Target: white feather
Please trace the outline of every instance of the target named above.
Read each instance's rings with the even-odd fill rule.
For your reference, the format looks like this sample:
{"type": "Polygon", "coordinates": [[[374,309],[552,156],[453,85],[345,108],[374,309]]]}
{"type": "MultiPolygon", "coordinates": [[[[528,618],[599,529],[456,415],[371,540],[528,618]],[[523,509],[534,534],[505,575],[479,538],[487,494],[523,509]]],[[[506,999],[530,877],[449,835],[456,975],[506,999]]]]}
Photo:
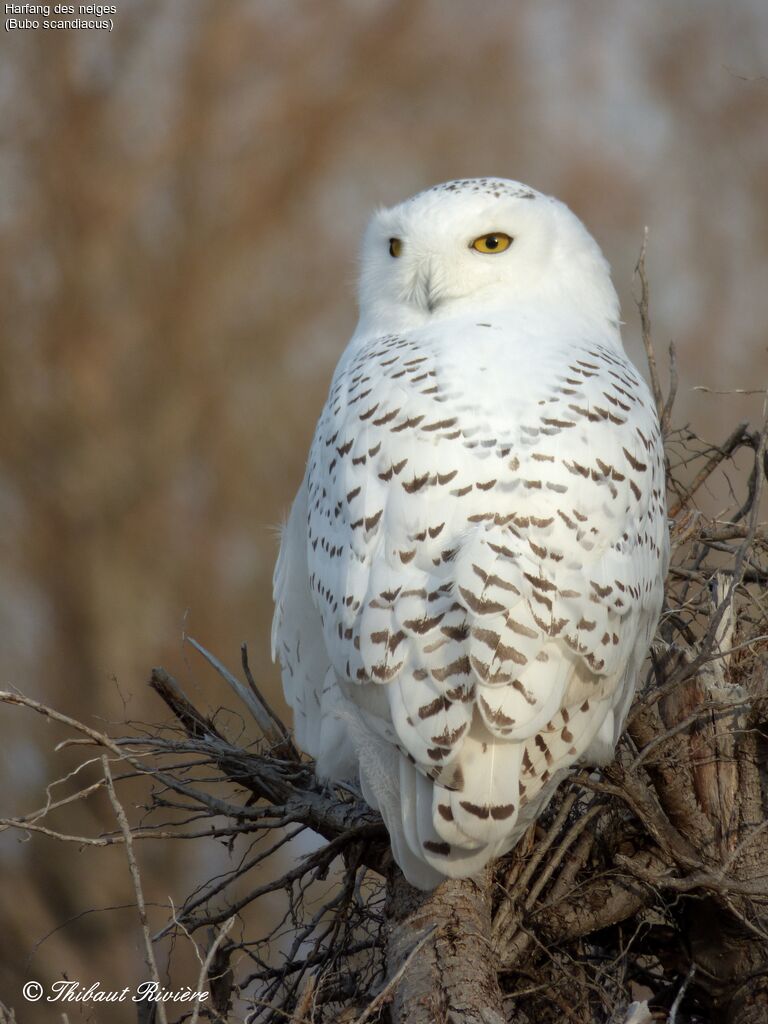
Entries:
{"type": "Polygon", "coordinates": [[[604,258],[582,224],[560,203],[512,181],[482,179],[439,186],[373,218],[364,243],[359,325],[339,364],[311,448],[307,472],[287,525],[276,570],[273,648],[280,660],[287,699],[294,709],[297,740],[331,779],[358,772],[364,797],[381,812],[391,836],[394,856],[412,883],[429,888],[443,875],[469,875],[512,846],[550,798],[559,780],[575,762],[604,763],[614,749],[659,612],[667,557],[663,456],[655,410],[646,386],[624,355],[618,329],[618,305],[604,258]],[[475,237],[502,231],[515,239],[505,252],[487,256],[471,248],[475,237]],[[388,255],[393,236],[402,241],[401,258],[388,255]]]}

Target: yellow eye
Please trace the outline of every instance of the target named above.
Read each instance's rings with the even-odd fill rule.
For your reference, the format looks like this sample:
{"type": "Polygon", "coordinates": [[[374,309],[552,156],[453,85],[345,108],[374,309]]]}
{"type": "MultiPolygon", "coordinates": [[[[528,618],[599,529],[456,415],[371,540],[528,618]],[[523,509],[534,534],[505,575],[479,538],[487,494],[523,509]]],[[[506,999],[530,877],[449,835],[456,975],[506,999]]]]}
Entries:
{"type": "Polygon", "coordinates": [[[471,248],[480,253],[487,254],[495,254],[503,252],[509,248],[513,240],[508,234],[501,232],[493,232],[475,239],[471,244],[471,248]]]}
{"type": "Polygon", "coordinates": [[[391,257],[396,258],[400,256],[402,251],[402,241],[397,238],[389,238],[389,252],[391,257]]]}

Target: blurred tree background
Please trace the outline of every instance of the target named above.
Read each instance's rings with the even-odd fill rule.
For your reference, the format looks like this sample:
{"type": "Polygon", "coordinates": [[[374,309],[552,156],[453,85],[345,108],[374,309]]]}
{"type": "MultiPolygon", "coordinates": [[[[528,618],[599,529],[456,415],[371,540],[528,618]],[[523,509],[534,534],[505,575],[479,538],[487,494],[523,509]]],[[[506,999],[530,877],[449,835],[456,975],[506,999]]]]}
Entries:
{"type": "MultiPolygon", "coordinates": [[[[759,418],[757,395],[698,396],[693,384],[723,391],[764,387],[768,373],[768,6],[761,0],[655,2],[539,0],[322,0],[118,0],[114,32],[4,32],[0,78],[0,629],[3,682],[88,721],[153,720],[164,713],[144,685],[151,665],[161,663],[214,707],[226,697],[181,641],[187,631],[232,665],[248,640],[254,673],[278,704],[279,683],[267,649],[277,528],[300,481],[309,440],[336,360],[355,324],[354,287],[359,239],[369,212],[440,180],[490,174],[517,178],[565,200],[590,227],[610,260],[624,310],[628,351],[643,366],[631,280],[646,224],[650,229],[648,256],[657,350],[675,340],[682,384],[675,417],[718,439],[739,419],[759,418]]],[[[0,998],[19,1007],[23,979],[82,978],[121,988],[142,965],[133,915],[83,912],[132,900],[122,851],[90,852],[0,833],[0,998]]],[[[45,802],[45,782],[66,770],[66,755],[50,755],[50,729],[6,709],[0,717],[1,814],[20,813],[45,802]]],[[[153,899],[165,904],[216,869],[175,845],[170,853],[151,843],[141,847],[153,899]]],[[[115,827],[103,793],[82,830],[115,827]]],[[[24,1007],[23,1019],[50,1020],[52,1009],[24,1007]]]]}

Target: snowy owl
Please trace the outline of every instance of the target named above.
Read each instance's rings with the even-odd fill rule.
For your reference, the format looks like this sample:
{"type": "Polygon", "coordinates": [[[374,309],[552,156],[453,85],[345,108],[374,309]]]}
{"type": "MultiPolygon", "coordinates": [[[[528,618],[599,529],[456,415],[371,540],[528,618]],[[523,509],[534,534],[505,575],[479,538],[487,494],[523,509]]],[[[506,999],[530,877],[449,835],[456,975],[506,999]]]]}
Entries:
{"type": "Polygon", "coordinates": [[[658,421],[649,390],[622,350],[617,297],[602,252],[576,216],[562,203],[515,181],[485,178],[440,184],[372,217],[363,242],[358,325],[338,365],[312,443],[307,469],[285,528],[274,581],[273,653],[279,658],[286,698],[294,710],[296,742],[315,759],[320,778],[358,780],[364,799],[383,814],[395,857],[411,884],[430,889],[446,876],[468,877],[516,843],[573,764],[600,765],[612,757],[660,611],[668,553],[663,454],[658,421]]]}

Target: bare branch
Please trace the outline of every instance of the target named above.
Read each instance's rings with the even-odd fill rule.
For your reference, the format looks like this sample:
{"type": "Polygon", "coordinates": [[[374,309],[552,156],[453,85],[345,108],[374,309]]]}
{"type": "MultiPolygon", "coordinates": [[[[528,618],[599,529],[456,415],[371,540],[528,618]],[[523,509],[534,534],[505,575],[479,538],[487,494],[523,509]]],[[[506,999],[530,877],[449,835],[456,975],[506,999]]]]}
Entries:
{"type": "MultiPolygon", "coordinates": [[[[161,985],[150,932],[140,874],[134,851],[131,830],[123,808],[117,796],[107,757],[103,755],[101,760],[108,794],[124,838],[127,858],[144,940],[145,952],[145,960],[152,980],[160,989],[161,985]]],[[[160,1024],[167,1024],[167,1017],[164,1003],[160,1000],[156,1005],[156,1013],[160,1024]]]]}
{"type": "Polygon", "coordinates": [[[406,972],[411,966],[422,949],[433,936],[438,929],[438,925],[434,924],[415,945],[405,960],[367,1007],[360,1016],[356,1018],[354,1024],[365,1024],[385,1003],[391,999],[393,994],[406,972]]]}
{"type": "Polygon", "coordinates": [[[670,431],[672,413],[678,386],[678,377],[676,357],[676,351],[674,342],[670,342],[669,347],[669,365],[670,383],[668,395],[661,416],[660,424],[662,437],[667,437],[670,431]]]}
{"type": "MultiPolygon", "coordinates": [[[[210,968],[219,949],[234,925],[236,919],[233,914],[220,928],[201,965],[196,990],[198,992],[203,992],[203,987],[207,981],[210,968]]],[[[195,1004],[194,1010],[189,1024],[198,1024],[201,1002],[198,998],[195,1004]]]]}
{"type": "MultiPolygon", "coordinates": [[[[227,683],[251,712],[276,755],[291,760],[299,761],[298,754],[290,741],[284,726],[272,713],[263,697],[259,693],[254,684],[250,689],[243,686],[216,657],[192,637],[187,636],[185,640],[200,653],[227,683]]],[[[247,665],[247,655],[244,651],[244,655],[247,665]]]]}
{"type": "Polygon", "coordinates": [[[635,273],[640,281],[641,291],[637,304],[641,320],[642,339],[645,348],[651,382],[651,387],[659,419],[662,423],[664,411],[664,401],[657,366],[655,352],[652,340],[650,315],[649,310],[649,287],[646,269],[646,258],[648,235],[648,228],[645,226],[640,254],[635,269],[635,273]]]}
{"type": "Polygon", "coordinates": [[[671,507],[668,514],[671,518],[675,518],[722,462],[731,456],[736,449],[742,444],[748,425],[748,421],[741,421],[721,446],[715,450],[704,466],[697,474],[693,481],[671,507]]]}

